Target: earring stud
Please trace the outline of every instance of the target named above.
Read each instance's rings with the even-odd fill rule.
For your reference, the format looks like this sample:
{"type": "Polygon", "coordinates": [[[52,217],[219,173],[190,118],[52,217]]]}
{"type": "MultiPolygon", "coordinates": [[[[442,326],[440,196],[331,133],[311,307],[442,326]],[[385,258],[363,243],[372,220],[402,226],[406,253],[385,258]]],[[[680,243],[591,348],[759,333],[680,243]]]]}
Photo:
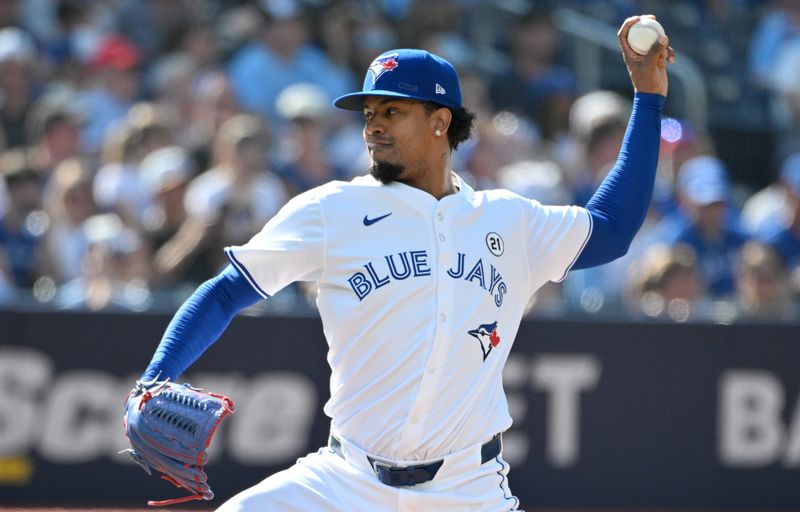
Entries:
{"type": "Polygon", "coordinates": [[[436,129],[435,131],[435,135],[438,137],[439,135],[440,137],[442,133],[440,129],[436,129]]]}

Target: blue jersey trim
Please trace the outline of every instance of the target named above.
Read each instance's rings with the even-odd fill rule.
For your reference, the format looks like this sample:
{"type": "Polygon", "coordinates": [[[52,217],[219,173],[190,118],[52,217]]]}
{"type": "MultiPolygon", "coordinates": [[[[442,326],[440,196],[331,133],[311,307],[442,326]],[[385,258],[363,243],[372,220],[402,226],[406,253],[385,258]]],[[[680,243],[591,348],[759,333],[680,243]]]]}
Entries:
{"type": "Polygon", "coordinates": [[[591,239],[594,228],[594,218],[588,210],[587,213],[589,220],[589,229],[587,234],[581,246],[566,269],[565,269],[563,274],[558,280],[553,282],[559,283],[563,282],[566,278],[569,272],[577,262],[582,254],[590,239],[591,239]]]}
{"type": "Polygon", "coordinates": [[[223,249],[226,256],[231,263],[249,283],[262,297],[266,299],[270,298],[270,295],[261,288],[253,277],[243,264],[238,260],[230,247],[223,249]]]}

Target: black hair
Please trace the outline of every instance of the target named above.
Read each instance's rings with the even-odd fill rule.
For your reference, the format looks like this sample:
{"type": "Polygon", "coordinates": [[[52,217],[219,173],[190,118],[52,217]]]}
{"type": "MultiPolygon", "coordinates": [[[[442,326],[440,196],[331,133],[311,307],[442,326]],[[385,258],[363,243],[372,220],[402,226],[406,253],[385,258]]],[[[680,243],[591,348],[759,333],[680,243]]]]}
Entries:
{"type": "Polygon", "coordinates": [[[448,140],[451,150],[456,150],[460,143],[470,139],[476,115],[462,107],[458,108],[447,107],[431,101],[424,101],[423,105],[425,109],[429,114],[440,108],[446,108],[450,110],[453,118],[447,131],[448,140]]]}

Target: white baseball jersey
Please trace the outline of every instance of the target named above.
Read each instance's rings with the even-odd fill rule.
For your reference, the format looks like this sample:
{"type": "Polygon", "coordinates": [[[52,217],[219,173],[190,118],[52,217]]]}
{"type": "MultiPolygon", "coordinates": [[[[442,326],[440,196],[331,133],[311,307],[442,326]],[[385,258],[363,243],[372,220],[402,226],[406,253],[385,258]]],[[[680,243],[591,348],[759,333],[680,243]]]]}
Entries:
{"type": "Polygon", "coordinates": [[[504,190],[475,192],[453,173],[458,192],[438,200],[424,191],[396,182],[385,186],[368,175],[349,182],[333,182],[296,196],[245,245],[225,249],[229,259],[265,298],[294,281],[317,281],[319,286],[318,305],[329,347],[328,360],[331,368],[330,397],[324,409],[336,431],[374,455],[397,460],[429,460],[490,439],[512,424],[503,390],[501,372],[531,295],[546,282],[562,280],[589,237],[592,225],[587,210],[577,207],[547,207],[504,190]]]}

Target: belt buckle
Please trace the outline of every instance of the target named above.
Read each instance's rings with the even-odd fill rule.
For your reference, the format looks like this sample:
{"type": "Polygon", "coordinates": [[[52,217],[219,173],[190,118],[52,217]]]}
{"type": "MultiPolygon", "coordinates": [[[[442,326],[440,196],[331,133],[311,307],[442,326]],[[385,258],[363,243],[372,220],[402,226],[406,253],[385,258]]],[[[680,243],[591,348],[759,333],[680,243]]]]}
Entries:
{"type": "Polygon", "coordinates": [[[414,479],[415,466],[407,466],[403,467],[393,466],[383,462],[370,458],[370,463],[376,476],[381,483],[394,487],[404,487],[417,485],[417,483],[414,479]]]}
{"type": "Polygon", "coordinates": [[[370,463],[374,472],[377,474],[379,473],[379,468],[384,470],[389,471],[396,469],[395,467],[380,461],[372,457],[368,457],[370,463]]]}
{"type": "Polygon", "coordinates": [[[390,465],[374,459],[370,457],[369,461],[379,481],[387,485],[395,487],[408,487],[413,486],[427,482],[433,479],[444,461],[442,460],[429,464],[412,465],[399,467],[390,465]]]}

